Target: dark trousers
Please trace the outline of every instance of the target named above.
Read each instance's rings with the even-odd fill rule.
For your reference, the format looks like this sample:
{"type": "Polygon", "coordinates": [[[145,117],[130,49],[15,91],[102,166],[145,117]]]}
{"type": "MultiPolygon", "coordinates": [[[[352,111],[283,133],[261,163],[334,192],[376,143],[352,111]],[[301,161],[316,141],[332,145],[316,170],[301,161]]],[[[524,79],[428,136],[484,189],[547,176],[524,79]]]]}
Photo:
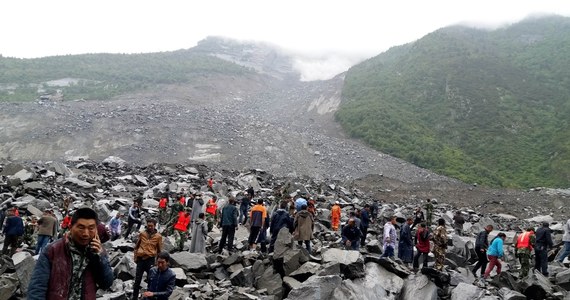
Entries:
{"type": "Polygon", "coordinates": [[[428,267],[428,260],[429,252],[423,252],[417,251],[417,252],[413,258],[413,267],[414,269],[418,269],[419,267],[419,261],[420,255],[422,258],[423,266],[424,268],[428,267]]]}
{"type": "MultiPolygon", "coordinates": [[[[311,253],[311,247],[310,240],[305,240],[305,242],[304,240],[305,246],[308,252],[311,253]]],[[[303,241],[298,241],[299,248],[300,247],[301,247],[303,243],[303,241]]]]}
{"type": "Polygon", "coordinates": [[[222,228],[222,234],[218,249],[218,252],[221,253],[227,242],[229,252],[233,250],[233,245],[236,228],[234,225],[223,225],[222,228]]]}
{"type": "Polygon", "coordinates": [[[139,298],[140,285],[142,280],[143,274],[145,271],[148,275],[149,270],[155,265],[155,257],[150,257],[152,258],[140,259],[140,257],[136,263],[136,270],[135,281],[133,287],[133,292],[132,299],[134,300],[138,300],[139,298]]]}
{"type": "Polygon", "coordinates": [[[381,258],[388,257],[394,257],[394,247],[390,246],[386,246],[385,249],[384,253],[381,256],[381,258]]]}
{"type": "Polygon", "coordinates": [[[249,237],[248,242],[250,246],[256,243],[256,240],[261,229],[261,226],[252,226],[250,229],[250,233],[249,237]]]}
{"type": "Polygon", "coordinates": [[[132,228],[134,224],[138,224],[137,227],[136,232],[138,232],[139,231],[142,224],[143,223],[139,220],[137,220],[129,218],[128,221],[128,225],[127,230],[124,237],[127,238],[131,232],[132,228]]]}
{"type": "Polygon", "coordinates": [[[14,255],[18,246],[19,236],[15,235],[6,235],[5,237],[3,246],[2,250],[2,254],[12,256],[14,255]],[[10,252],[8,252],[8,247],[10,247],[10,252]]]}
{"type": "Polygon", "coordinates": [[[365,245],[366,235],[367,235],[368,227],[361,226],[361,231],[362,235],[361,236],[360,245],[363,246],[365,245]]]}
{"type": "Polygon", "coordinates": [[[548,276],[548,251],[546,247],[545,246],[541,246],[540,251],[539,249],[540,245],[535,248],[535,269],[541,271],[542,275],[548,276]]]}
{"type": "Polygon", "coordinates": [[[481,270],[481,275],[483,275],[487,267],[488,261],[487,255],[485,250],[478,247],[476,247],[475,250],[477,254],[478,258],[478,260],[472,271],[472,272],[476,277],[476,273],[480,268],[481,270]]]}

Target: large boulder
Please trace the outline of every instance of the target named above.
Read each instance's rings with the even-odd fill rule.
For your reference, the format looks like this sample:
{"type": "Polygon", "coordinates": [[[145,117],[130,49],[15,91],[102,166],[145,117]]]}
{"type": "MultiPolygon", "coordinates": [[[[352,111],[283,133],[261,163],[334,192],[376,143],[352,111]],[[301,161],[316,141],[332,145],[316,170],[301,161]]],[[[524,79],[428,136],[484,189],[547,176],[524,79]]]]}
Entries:
{"type": "Polygon", "coordinates": [[[437,287],[427,276],[423,275],[413,275],[405,279],[402,291],[400,296],[400,300],[414,300],[418,299],[425,300],[438,300],[437,287]]]}
{"type": "Polygon", "coordinates": [[[333,296],[334,292],[337,287],[341,285],[342,281],[341,277],[337,275],[332,275],[328,276],[313,276],[303,283],[301,285],[299,288],[291,290],[286,299],[295,300],[300,299],[323,300],[330,300],[333,296]]]}
{"type": "Polygon", "coordinates": [[[341,271],[347,278],[351,279],[363,277],[365,275],[364,268],[364,260],[360,252],[356,251],[343,250],[334,248],[330,248],[325,250],[322,256],[323,263],[334,262],[338,262],[341,266],[341,271]]]}
{"type": "Polygon", "coordinates": [[[171,254],[171,265],[174,267],[180,267],[187,271],[195,272],[200,271],[208,267],[208,263],[204,254],[200,253],[193,253],[182,251],[183,252],[178,252],[171,254]]]}
{"type": "Polygon", "coordinates": [[[16,271],[16,274],[19,280],[20,285],[20,289],[23,294],[26,295],[31,276],[33,272],[36,262],[30,253],[26,252],[18,252],[12,257],[16,271]]]}
{"type": "Polygon", "coordinates": [[[473,285],[464,283],[460,283],[456,288],[452,290],[451,296],[451,300],[477,300],[481,298],[484,294],[485,290],[473,285]]]}

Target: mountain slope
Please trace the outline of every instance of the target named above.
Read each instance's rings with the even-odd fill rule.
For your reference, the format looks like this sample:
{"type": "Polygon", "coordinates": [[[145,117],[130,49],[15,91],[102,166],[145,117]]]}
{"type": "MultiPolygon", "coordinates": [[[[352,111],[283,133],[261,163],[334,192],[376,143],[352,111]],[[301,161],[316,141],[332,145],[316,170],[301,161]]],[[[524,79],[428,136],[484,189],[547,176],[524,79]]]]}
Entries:
{"type": "Polygon", "coordinates": [[[382,54],[352,68],[347,72],[343,92],[343,102],[335,117],[350,135],[362,139],[380,151],[402,158],[417,165],[466,181],[495,186],[526,187],[541,185],[554,186],[567,186],[570,178],[570,158],[567,120],[570,115],[570,18],[550,17],[529,20],[492,32],[457,26],[440,29],[411,44],[393,48],[382,54]]]}

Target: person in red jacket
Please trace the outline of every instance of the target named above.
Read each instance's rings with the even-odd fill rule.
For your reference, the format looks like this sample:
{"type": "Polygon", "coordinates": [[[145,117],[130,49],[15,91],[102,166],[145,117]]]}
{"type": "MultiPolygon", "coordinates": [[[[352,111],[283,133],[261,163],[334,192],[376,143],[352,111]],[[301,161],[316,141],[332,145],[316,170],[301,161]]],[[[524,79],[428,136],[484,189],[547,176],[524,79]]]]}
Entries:
{"type": "Polygon", "coordinates": [[[416,247],[418,251],[413,259],[413,268],[416,273],[419,268],[419,259],[422,255],[423,266],[424,268],[428,266],[428,255],[430,251],[430,239],[429,241],[430,235],[429,228],[427,228],[425,223],[421,223],[416,233],[416,247]]]}
{"type": "Polygon", "coordinates": [[[186,209],[185,211],[180,211],[179,213],[177,222],[174,225],[174,229],[177,234],[176,237],[176,243],[178,246],[179,251],[183,251],[184,245],[187,239],[188,235],[188,229],[190,222],[191,218],[190,213],[189,214],[190,209],[186,209]]]}
{"type": "Polygon", "coordinates": [[[217,205],[217,198],[216,196],[212,196],[212,197],[206,204],[206,219],[208,228],[208,232],[212,231],[214,224],[217,223],[217,210],[218,206],[217,205]]]}
{"type": "Polygon", "coordinates": [[[164,224],[167,220],[166,221],[167,216],[168,202],[168,198],[166,194],[160,199],[159,204],[159,222],[160,224],[164,224]]]}

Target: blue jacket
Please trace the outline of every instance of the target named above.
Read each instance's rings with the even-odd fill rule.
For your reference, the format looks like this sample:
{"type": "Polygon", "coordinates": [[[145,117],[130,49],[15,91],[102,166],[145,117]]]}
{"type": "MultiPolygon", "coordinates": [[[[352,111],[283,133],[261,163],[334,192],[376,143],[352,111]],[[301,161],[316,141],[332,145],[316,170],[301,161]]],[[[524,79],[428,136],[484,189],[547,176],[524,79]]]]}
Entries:
{"type": "Polygon", "coordinates": [[[7,235],[23,236],[24,232],[24,225],[22,220],[21,217],[15,216],[11,216],[7,218],[6,218],[5,222],[6,222],[4,229],[3,227],[3,232],[7,235]]]}
{"type": "Polygon", "coordinates": [[[362,209],[361,212],[361,225],[360,223],[361,228],[367,228],[369,227],[369,223],[370,219],[369,218],[369,214],[367,210],[366,209],[362,209]]]}
{"type": "Polygon", "coordinates": [[[231,204],[227,204],[222,210],[221,215],[221,225],[224,226],[232,226],[237,227],[238,225],[238,210],[236,206],[231,204]]]}
{"type": "Polygon", "coordinates": [[[273,215],[271,218],[270,228],[270,232],[272,236],[278,234],[281,229],[282,228],[287,227],[291,233],[293,230],[293,220],[285,209],[278,209],[273,215]]]}
{"type": "Polygon", "coordinates": [[[502,257],[503,255],[503,239],[499,237],[496,237],[492,242],[487,251],[487,255],[491,256],[502,257]]]}
{"type": "Polygon", "coordinates": [[[151,299],[167,300],[172,293],[175,288],[176,275],[172,269],[168,268],[164,272],[160,272],[157,267],[152,267],[148,274],[148,286],[147,290],[154,293],[154,297],[151,299]]]}

